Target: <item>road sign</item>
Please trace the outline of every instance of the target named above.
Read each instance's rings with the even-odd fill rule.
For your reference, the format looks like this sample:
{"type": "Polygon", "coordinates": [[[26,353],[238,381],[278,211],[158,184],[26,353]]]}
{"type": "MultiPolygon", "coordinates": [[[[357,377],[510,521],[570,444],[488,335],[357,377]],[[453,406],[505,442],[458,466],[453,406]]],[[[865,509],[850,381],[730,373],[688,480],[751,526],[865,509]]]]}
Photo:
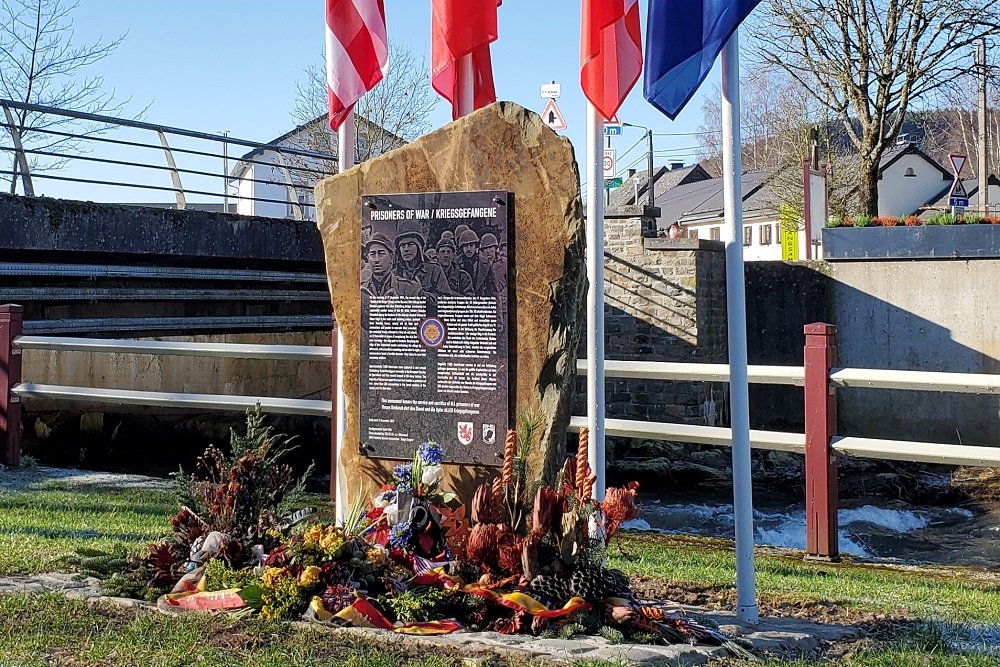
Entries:
{"type": "Polygon", "coordinates": [[[956,181],[961,181],[961,172],[968,159],[966,155],[956,154],[950,154],[949,157],[953,166],[956,181]]]}
{"type": "Polygon", "coordinates": [[[565,120],[557,106],[554,99],[550,98],[547,103],[541,115],[543,120],[552,130],[567,130],[567,125],[565,120]]]}
{"type": "Polygon", "coordinates": [[[949,193],[949,198],[961,198],[966,199],[969,197],[963,181],[956,179],[953,184],[949,193]]]}
{"type": "Polygon", "coordinates": [[[949,206],[954,207],[963,208],[968,207],[969,203],[969,199],[966,197],[949,197],[949,206]]]}
{"type": "Polygon", "coordinates": [[[612,148],[604,148],[603,163],[603,175],[605,179],[614,178],[616,170],[616,149],[612,148]]]}
{"type": "Polygon", "coordinates": [[[561,85],[553,81],[553,82],[541,85],[540,92],[541,98],[556,99],[561,95],[561,85]]]}
{"type": "Polygon", "coordinates": [[[613,118],[604,121],[604,136],[617,136],[622,134],[622,124],[616,113],[611,117],[613,118]]]}
{"type": "Polygon", "coordinates": [[[614,188],[621,187],[623,180],[621,177],[616,177],[614,178],[605,178],[605,188],[609,189],[614,188]]]}

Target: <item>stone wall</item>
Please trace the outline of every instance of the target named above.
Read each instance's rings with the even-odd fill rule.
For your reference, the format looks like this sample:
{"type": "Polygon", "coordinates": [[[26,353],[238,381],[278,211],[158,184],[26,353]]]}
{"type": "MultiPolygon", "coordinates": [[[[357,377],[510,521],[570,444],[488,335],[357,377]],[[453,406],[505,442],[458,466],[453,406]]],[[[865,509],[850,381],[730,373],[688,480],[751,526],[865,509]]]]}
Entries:
{"type": "MultiPolygon", "coordinates": [[[[620,207],[607,210],[605,222],[605,356],[608,360],[724,363],[726,359],[725,269],[723,243],[716,241],[644,237],[643,207],[620,207]]],[[[723,416],[726,399],[723,386],[709,383],[609,379],[606,387],[607,417],[702,424],[717,424],[723,416]]],[[[574,413],[582,416],[586,411],[585,380],[580,377],[574,413]]],[[[585,356],[586,348],[581,346],[580,355],[585,356]]]]}

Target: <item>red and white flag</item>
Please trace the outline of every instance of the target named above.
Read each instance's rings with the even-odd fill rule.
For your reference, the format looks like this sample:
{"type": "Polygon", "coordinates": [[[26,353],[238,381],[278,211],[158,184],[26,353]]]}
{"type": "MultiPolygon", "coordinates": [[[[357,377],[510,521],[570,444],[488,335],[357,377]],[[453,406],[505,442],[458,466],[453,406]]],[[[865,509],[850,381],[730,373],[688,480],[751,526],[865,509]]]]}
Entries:
{"type": "Polygon", "coordinates": [[[464,55],[471,54],[473,59],[473,108],[477,109],[496,101],[489,45],[498,38],[497,8],[502,0],[432,0],[432,87],[453,106],[453,119],[459,118],[459,61],[464,55]]]}
{"type": "Polygon", "coordinates": [[[610,119],[616,114],[627,95],[641,74],[643,61],[638,0],[583,0],[582,7],[581,51],[581,83],[584,94],[605,119],[610,119]]]}
{"type": "Polygon", "coordinates": [[[388,49],[384,5],[384,0],[326,0],[326,61],[330,125],[334,130],[338,129],[359,99],[382,80],[388,68],[388,49]]]}

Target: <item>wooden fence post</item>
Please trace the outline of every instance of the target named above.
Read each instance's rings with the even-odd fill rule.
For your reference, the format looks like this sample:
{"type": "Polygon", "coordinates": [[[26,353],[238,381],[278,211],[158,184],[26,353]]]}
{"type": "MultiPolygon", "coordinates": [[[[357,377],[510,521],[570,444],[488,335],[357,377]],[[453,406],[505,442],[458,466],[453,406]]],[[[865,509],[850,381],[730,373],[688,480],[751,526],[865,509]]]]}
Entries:
{"type": "Polygon", "coordinates": [[[837,364],[836,326],[824,323],[814,323],[805,326],[804,371],[805,375],[804,388],[806,449],[805,454],[806,519],[806,559],[839,561],[838,528],[838,488],[836,452],[829,446],[837,428],[837,408],[835,388],[829,382],[830,370],[837,364]]]}
{"type": "Polygon", "coordinates": [[[14,346],[14,340],[22,334],[23,316],[23,309],[21,305],[7,304],[0,306],[0,465],[17,466],[20,462],[20,397],[12,392],[13,387],[21,382],[21,350],[14,346]]]}

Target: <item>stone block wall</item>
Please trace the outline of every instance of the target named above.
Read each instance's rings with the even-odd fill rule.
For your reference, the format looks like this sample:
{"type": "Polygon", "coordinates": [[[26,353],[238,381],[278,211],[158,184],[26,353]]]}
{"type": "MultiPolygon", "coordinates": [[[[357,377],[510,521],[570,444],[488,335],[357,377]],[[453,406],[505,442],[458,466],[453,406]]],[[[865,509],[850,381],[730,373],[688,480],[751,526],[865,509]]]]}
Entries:
{"type": "MultiPolygon", "coordinates": [[[[726,359],[725,265],[723,244],[717,241],[651,238],[644,233],[653,217],[646,215],[643,207],[622,207],[607,210],[605,223],[605,356],[608,360],[724,363],[726,359]]],[[[726,398],[723,384],[610,379],[606,386],[607,417],[700,424],[720,423],[724,416],[726,398]]],[[[579,377],[574,413],[582,416],[586,411],[585,378],[579,377]]],[[[586,347],[580,347],[580,357],[586,356],[586,347]]]]}

